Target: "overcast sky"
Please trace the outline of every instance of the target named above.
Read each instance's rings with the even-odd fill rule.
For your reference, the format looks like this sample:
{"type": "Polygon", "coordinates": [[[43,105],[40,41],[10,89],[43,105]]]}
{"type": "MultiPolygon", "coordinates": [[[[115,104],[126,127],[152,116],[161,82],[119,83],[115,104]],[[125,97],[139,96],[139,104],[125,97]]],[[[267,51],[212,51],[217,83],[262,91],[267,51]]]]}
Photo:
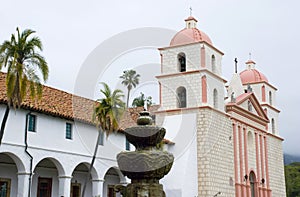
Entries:
{"type": "MultiPolygon", "coordinates": [[[[155,0],[150,1],[138,0],[113,0],[109,1],[93,0],[80,1],[76,0],[53,0],[49,1],[27,0],[11,0],[1,2],[0,21],[0,42],[9,38],[17,26],[22,30],[26,28],[36,30],[44,45],[43,54],[49,63],[50,75],[47,85],[70,92],[74,92],[74,85],[90,54],[105,42],[113,37],[129,30],[153,27],[175,31],[181,30],[184,26],[184,19],[189,16],[189,7],[192,6],[192,13],[198,20],[198,28],[204,31],[211,39],[215,47],[224,52],[223,63],[223,75],[225,79],[230,80],[234,67],[233,61],[236,56],[239,61],[239,72],[245,68],[244,62],[249,58],[249,52],[251,52],[253,60],[257,63],[256,68],[266,75],[270,83],[278,88],[277,97],[277,104],[280,111],[280,135],[285,138],[284,147],[285,152],[300,154],[300,136],[299,132],[300,122],[300,112],[299,107],[300,95],[298,85],[300,81],[299,77],[300,27],[300,2],[296,0],[247,0],[186,0],[182,1],[166,0],[161,1],[155,0]]],[[[116,57],[110,62],[110,67],[126,66],[118,69],[134,68],[138,70],[140,65],[159,65],[159,54],[154,46],[149,48],[145,46],[142,51],[130,51],[116,57]]],[[[116,79],[123,73],[106,70],[105,78],[116,79]]],[[[112,48],[106,47],[110,52],[119,45],[115,43],[112,48]]],[[[171,38],[164,40],[167,45],[171,38]]],[[[158,39],[165,38],[157,35],[158,39]]],[[[153,66],[155,75],[157,70],[153,66]]],[[[107,68],[107,64],[102,66],[107,68]]]]}

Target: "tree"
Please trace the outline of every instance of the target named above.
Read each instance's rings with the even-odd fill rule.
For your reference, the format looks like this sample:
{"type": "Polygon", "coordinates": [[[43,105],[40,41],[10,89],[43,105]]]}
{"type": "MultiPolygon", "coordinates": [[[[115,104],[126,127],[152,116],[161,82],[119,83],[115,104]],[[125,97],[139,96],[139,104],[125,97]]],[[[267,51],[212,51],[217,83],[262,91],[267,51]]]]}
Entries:
{"type": "Polygon", "coordinates": [[[84,197],[86,186],[86,185],[91,174],[91,171],[93,167],[96,157],[99,143],[101,135],[101,132],[105,132],[108,138],[109,134],[119,129],[118,123],[120,119],[121,118],[125,108],[125,104],[122,100],[123,95],[121,90],[117,89],[112,92],[108,85],[105,83],[100,83],[102,84],[104,89],[99,90],[104,96],[105,97],[97,100],[98,102],[95,108],[94,107],[93,119],[96,124],[99,131],[97,141],[95,146],[94,153],[87,177],[84,186],[83,185],[82,196],[84,197]]]}
{"type": "Polygon", "coordinates": [[[152,98],[151,96],[145,97],[145,95],[141,92],[140,91],[140,96],[135,98],[134,99],[132,103],[132,106],[135,107],[144,107],[145,105],[146,102],[147,108],[152,105],[152,98]]]}
{"type": "Polygon", "coordinates": [[[285,166],[285,171],[286,189],[287,197],[300,197],[300,162],[295,162],[285,166]]]}
{"type": "Polygon", "coordinates": [[[27,95],[28,90],[31,98],[32,99],[37,96],[40,98],[42,94],[42,89],[41,78],[42,76],[44,83],[48,78],[48,74],[49,72],[47,63],[42,55],[38,52],[43,50],[41,39],[35,36],[30,36],[36,32],[29,29],[24,30],[21,34],[19,31],[19,27],[16,30],[16,35],[12,34],[10,40],[5,40],[0,46],[0,70],[3,68],[7,68],[6,84],[7,106],[3,118],[0,131],[0,145],[1,145],[8,116],[9,115],[10,107],[19,108],[23,100],[27,95]]]}
{"type": "Polygon", "coordinates": [[[126,86],[127,86],[128,93],[127,94],[127,99],[126,105],[127,109],[128,107],[130,92],[134,86],[134,89],[139,83],[139,81],[140,75],[135,72],[137,71],[133,70],[125,70],[124,72],[123,70],[123,75],[119,77],[122,79],[123,79],[121,83],[126,86]]]}

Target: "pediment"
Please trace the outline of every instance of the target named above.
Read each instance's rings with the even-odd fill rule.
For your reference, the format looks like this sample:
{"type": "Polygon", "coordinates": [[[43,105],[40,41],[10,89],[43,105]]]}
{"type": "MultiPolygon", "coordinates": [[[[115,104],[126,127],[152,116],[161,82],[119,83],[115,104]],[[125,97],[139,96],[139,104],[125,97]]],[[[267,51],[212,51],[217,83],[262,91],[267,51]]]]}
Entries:
{"type": "Polygon", "coordinates": [[[236,105],[245,110],[251,113],[264,119],[268,120],[268,118],[260,104],[258,100],[254,94],[253,92],[249,93],[245,93],[241,95],[236,98],[236,105]]]}

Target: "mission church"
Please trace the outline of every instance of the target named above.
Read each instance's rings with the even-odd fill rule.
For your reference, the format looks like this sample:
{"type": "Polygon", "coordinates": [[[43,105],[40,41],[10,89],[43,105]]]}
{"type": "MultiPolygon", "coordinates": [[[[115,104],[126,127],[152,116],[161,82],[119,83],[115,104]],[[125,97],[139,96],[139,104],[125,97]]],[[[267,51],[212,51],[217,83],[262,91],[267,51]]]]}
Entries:
{"type": "MultiPolygon", "coordinates": [[[[161,180],[168,197],[202,197],[220,196],[253,197],[286,197],[285,188],[282,142],[278,128],[278,117],[280,112],[276,105],[276,87],[269,82],[266,76],[256,69],[256,63],[250,59],[245,63],[245,70],[239,73],[236,71],[228,83],[222,76],[222,52],[214,46],[209,36],[197,28],[197,20],[191,16],[185,19],[186,26],[171,39],[170,45],[159,49],[161,56],[161,72],[157,79],[159,84],[160,106],[152,106],[149,110],[155,117],[155,124],[165,126],[167,133],[164,142],[164,149],[174,154],[175,161],[169,174],[161,180]]],[[[42,99],[35,101],[26,98],[21,108],[10,114],[0,151],[0,197],[21,197],[34,196],[51,197],[62,196],[80,197],[87,172],[91,162],[98,132],[92,121],[92,113],[95,101],[71,94],[44,85],[42,99]]],[[[135,150],[126,140],[123,132],[125,128],[135,125],[135,120],[140,109],[128,109],[120,123],[120,130],[107,138],[103,137],[98,144],[99,148],[96,161],[87,185],[86,196],[119,197],[114,192],[114,185],[130,183],[117,167],[116,154],[122,151],[135,150]]],[[[7,102],[5,82],[6,74],[0,72],[0,114],[4,114],[7,102]]]]}

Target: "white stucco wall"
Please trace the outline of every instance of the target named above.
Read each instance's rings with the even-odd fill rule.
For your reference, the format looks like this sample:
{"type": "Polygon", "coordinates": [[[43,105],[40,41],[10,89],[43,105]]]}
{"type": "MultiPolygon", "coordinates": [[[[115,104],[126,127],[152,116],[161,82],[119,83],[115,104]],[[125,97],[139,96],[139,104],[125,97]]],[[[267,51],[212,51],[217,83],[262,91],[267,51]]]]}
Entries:
{"type": "MultiPolygon", "coordinates": [[[[58,177],[71,177],[75,167],[82,163],[89,164],[91,162],[98,133],[96,127],[85,123],[67,120],[61,118],[39,113],[32,112],[36,117],[36,131],[32,132],[28,131],[28,151],[33,157],[33,164],[32,169],[35,173],[32,184],[32,194],[35,195],[37,184],[37,178],[39,174],[43,177],[48,177],[52,178],[52,195],[57,197],[59,192],[58,185],[58,177]],[[47,159],[54,163],[56,168],[52,169],[36,167],[42,160],[47,159]],[[65,138],[65,132],[66,122],[71,123],[72,127],[73,135],[71,140],[65,138]]],[[[8,168],[14,168],[18,169],[18,173],[26,174],[30,174],[30,161],[29,157],[25,152],[25,145],[24,138],[25,132],[26,114],[30,111],[17,109],[16,111],[11,110],[9,116],[6,126],[3,142],[0,148],[0,153],[10,154],[16,158],[15,164],[9,164],[8,168]]],[[[112,134],[107,138],[105,137],[103,146],[99,146],[97,156],[92,173],[93,180],[103,180],[108,169],[117,165],[116,158],[116,154],[125,149],[125,138],[124,134],[112,134]]],[[[16,174],[9,171],[9,174],[4,174],[5,169],[0,163],[0,178],[10,177],[12,186],[11,191],[12,196],[16,196],[18,188],[16,174]]],[[[0,115],[4,114],[5,105],[0,105],[0,115]]],[[[91,183],[87,192],[88,196],[92,196],[91,183]]],[[[28,178],[25,178],[24,186],[28,186],[28,178]]],[[[20,197],[27,194],[19,194],[20,197]]],[[[80,183],[83,185],[83,181],[80,183]]]]}
{"type": "Polygon", "coordinates": [[[171,152],[175,158],[171,171],[160,181],[164,186],[165,191],[167,196],[177,197],[188,196],[193,196],[193,197],[198,195],[198,187],[197,164],[197,145],[196,141],[197,137],[196,120],[196,112],[191,114],[185,114],[173,115],[164,117],[163,127],[166,128],[166,138],[169,139],[175,143],[175,145],[168,145],[167,151],[171,152]]]}

